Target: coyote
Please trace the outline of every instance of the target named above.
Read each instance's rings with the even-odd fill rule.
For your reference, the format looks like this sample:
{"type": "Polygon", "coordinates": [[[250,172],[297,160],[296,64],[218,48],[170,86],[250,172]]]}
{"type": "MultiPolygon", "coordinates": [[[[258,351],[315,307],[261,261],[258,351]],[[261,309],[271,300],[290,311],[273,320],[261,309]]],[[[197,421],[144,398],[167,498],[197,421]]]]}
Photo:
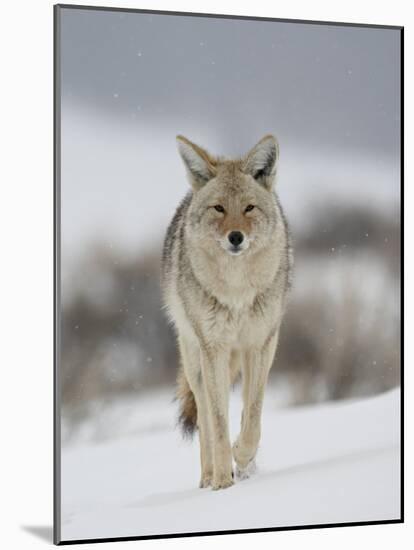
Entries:
{"type": "Polygon", "coordinates": [[[200,487],[227,488],[234,484],[232,456],[236,465],[236,478],[243,479],[253,471],[261,432],[261,414],[266,381],[273,362],[291,274],[292,256],[286,219],[273,188],[279,151],[277,140],[268,134],[244,157],[234,160],[214,156],[182,136],[177,136],[178,147],[192,188],[180,204],[167,231],[163,252],[162,283],[166,309],[176,328],[181,362],[177,380],[178,384],[177,394],[180,404],[180,420],[184,433],[191,435],[198,427],[199,434],[201,465],[200,487]],[[228,422],[229,388],[241,371],[242,376],[243,408],[240,434],[231,448],[228,422]]]}

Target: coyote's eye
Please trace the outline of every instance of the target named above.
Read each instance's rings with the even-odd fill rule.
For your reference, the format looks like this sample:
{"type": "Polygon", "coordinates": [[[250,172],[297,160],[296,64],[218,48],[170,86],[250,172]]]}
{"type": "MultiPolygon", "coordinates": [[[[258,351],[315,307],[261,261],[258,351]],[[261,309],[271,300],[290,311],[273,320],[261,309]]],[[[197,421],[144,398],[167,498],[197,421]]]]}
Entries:
{"type": "Polygon", "coordinates": [[[221,212],[219,213],[223,213],[225,212],[225,208],[224,210],[223,206],[219,205],[215,205],[214,207],[216,211],[221,212]]]}
{"type": "Polygon", "coordinates": [[[250,204],[245,208],[245,212],[249,212],[253,210],[255,206],[251,204],[250,204]]]}

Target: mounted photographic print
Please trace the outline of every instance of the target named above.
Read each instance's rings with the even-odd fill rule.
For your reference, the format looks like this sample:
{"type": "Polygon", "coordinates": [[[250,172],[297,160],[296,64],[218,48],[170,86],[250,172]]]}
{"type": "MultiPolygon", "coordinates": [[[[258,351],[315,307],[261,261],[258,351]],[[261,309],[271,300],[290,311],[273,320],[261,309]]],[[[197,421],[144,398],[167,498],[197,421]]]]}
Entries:
{"type": "Polygon", "coordinates": [[[55,544],[228,533],[403,521],[402,499],[401,214],[402,192],[402,28],[396,27],[60,5],[55,12],[55,544]]]}

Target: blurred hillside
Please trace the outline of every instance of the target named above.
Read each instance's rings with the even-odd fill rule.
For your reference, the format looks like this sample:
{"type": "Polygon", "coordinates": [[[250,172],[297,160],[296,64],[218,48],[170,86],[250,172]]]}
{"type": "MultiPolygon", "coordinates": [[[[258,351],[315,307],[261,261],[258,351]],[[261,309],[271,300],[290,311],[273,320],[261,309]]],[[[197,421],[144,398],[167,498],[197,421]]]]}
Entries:
{"type": "MultiPolygon", "coordinates": [[[[400,238],[399,213],[386,215],[368,207],[338,206],[328,208],[325,204],[315,208],[311,223],[293,232],[295,255],[295,277],[289,305],[282,329],[276,363],[272,371],[272,380],[284,388],[286,404],[300,404],[380,393],[399,384],[400,346],[400,306],[399,302],[400,238]]],[[[139,399],[148,389],[168,385],[172,388],[177,369],[177,355],[173,330],[166,320],[162,308],[159,280],[161,243],[150,252],[127,258],[112,247],[101,243],[96,245],[80,258],[72,272],[70,296],[64,301],[62,316],[62,343],[61,380],[62,402],[66,419],[75,427],[80,420],[93,413],[97,403],[131,395],[139,399]]]]}

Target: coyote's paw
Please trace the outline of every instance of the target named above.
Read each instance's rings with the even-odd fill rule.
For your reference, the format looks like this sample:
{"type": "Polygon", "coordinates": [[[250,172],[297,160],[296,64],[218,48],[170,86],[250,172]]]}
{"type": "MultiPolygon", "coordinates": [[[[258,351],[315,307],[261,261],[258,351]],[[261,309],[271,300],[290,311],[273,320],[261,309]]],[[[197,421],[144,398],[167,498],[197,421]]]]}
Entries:
{"type": "Polygon", "coordinates": [[[214,482],[212,485],[212,489],[214,490],[218,490],[228,488],[235,484],[232,478],[227,480],[222,480],[218,482],[214,482]]]}
{"type": "Polygon", "coordinates": [[[238,467],[243,470],[247,468],[250,463],[254,460],[257,448],[258,447],[251,447],[244,444],[238,439],[233,445],[232,452],[234,459],[238,467]]]}
{"type": "Polygon", "coordinates": [[[236,468],[236,479],[240,481],[247,479],[251,476],[257,471],[257,467],[255,459],[252,459],[247,465],[245,468],[243,468],[237,465],[236,468]]]}
{"type": "Polygon", "coordinates": [[[199,488],[206,488],[212,485],[212,474],[205,474],[203,475],[202,476],[199,484],[199,488]]]}
{"type": "Polygon", "coordinates": [[[213,480],[212,487],[213,490],[225,489],[233,485],[234,483],[234,475],[232,471],[231,474],[228,476],[223,475],[213,480]]]}

